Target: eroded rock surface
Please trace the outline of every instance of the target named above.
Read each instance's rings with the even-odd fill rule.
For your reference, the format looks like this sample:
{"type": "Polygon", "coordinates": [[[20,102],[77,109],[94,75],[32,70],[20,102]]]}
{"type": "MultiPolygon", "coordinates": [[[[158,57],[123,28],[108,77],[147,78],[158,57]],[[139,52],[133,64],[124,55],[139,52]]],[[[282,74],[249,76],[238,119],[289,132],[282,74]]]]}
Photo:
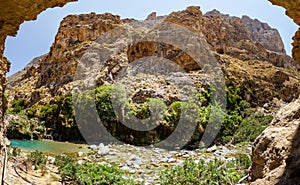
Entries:
{"type": "Polygon", "coordinates": [[[299,163],[300,157],[299,153],[300,143],[299,131],[300,117],[300,104],[299,100],[298,100],[287,105],[278,112],[271,124],[256,140],[253,145],[252,158],[253,162],[252,169],[252,176],[253,180],[258,179],[252,184],[298,184],[300,180],[299,171],[299,163]]]}
{"type": "MultiPolygon", "coordinates": [[[[43,10],[48,7],[61,6],[69,1],[64,0],[46,1],[38,1],[38,2],[30,0],[26,1],[23,0],[18,2],[14,1],[1,1],[1,13],[0,28],[1,32],[0,39],[0,65],[1,63],[0,72],[1,76],[0,77],[1,86],[0,93],[0,105],[1,109],[0,114],[0,122],[3,123],[2,117],[4,109],[6,103],[3,98],[3,94],[5,87],[6,81],[5,77],[5,73],[9,70],[9,63],[3,55],[4,45],[4,40],[7,35],[14,35],[18,29],[19,26],[23,21],[35,19],[36,16],[43,10]],[[6,22],[10,22],[9,23],[5,25],[6,22]]],[[[288,0],[284,1],[278,0],[269,0],[274,4],[284,7],[287,11],[287,15],[293,19],[296,24],[300,24],[300,0],[288,0]]],[[[300,62],[300,29],[299,29],[294,37],[293,50],[293,57],[299,64],[300,62]]],[[[1,138],[3,135],[3,129],[1,132],[1,138]]]]}
{"type": "MultiPolygon", "coordinates": [[[[146,72],[154,74],[159,71],[188,72],[201,70],[204,66],[198,65],[194,58],[176,46],[167,43],[153,41],[155,34],[148,33],[154,26],[158,27],[156,31],[162,34],[172,34],[172,30],[168,31],[163,27],[169,27],[168,24],[180,25],[188,29],[207,45],[203,47],[203,56],[210,52],[215,53],[219,62],[224,64],[224,69],[226,84],[232,84],[243,89],[251,87],[248,94],[243,95],[251,102],[257,102],[261,106],[265,103],[271,101],[275,97],[290,103],[297,95],[298,80],[284,68],[296,65],[295,61],[285,54],[280,36],[276,30],[270,28],[267,24],[248,18],[231,17],[214,10],[203,15],[199,7],[189,7],[185,10],[174,12],[167,16],[156,17],[155,13],[151,13],[145,22],[141,22],[131,19],[122,20],[119,16],[110,14],[92,14],[72,15],[68,16],[62,21],[54,42],[49,53],[39,59],[38,64],[30,67],[21,74],[14,75],[9,78],[9,100],[16,98],[23,98],[28,103],[33,104],[40,101],[47,102],[54,96],[70,93],[74,75],[77,69],[77,65],[83,57],[92,58],[92,53],[86,52],[94,48],[101,48],[108,53],[117,52],[107,61],[103,61],[104,67],[98,75],[98,85],[105,84],[112,84],[123,68],[135,62],[148,57],[156,57],[141,66],[135,66],[132,75],[146,72]],[[264,40],[265,36],[258,37],[259,33],[249,34],[251,30],[259,28],[260,32],[267,31],[275,32],[269,38],[275,41],[274,47],[270,48],[264,40]],[[112,40],[107,43],[99,43],[96,39],[104,33],[115,34],[116,40],[112,40]],[[128,42],[127,36],[123,38],[122,34],[130,34],[139,37],[137,42],[128,42]],[[161,57],[175,63],[180,69],[170,65],[165,61],[159,61],[161,57]],[[114,51],[122,44],[126,46],[119,51],[114,51]],[[123,32],[127,29],[127,33],[123,32]]],[[[99,73],[92,68],[88,75],[99,73]]],[[[170,42],[180,42],[171,37],[165,40],[174,39],[170,42]]],[[[200,60],[209,63],[210,58],[200,60]]]]}

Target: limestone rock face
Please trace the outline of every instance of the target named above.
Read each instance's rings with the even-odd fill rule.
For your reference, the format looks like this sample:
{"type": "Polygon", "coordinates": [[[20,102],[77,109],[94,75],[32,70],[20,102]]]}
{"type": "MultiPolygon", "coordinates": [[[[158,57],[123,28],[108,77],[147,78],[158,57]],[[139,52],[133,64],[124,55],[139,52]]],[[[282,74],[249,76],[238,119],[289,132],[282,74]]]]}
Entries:
{"type": "MultiPolygon", "coordinates": [[[[300,179],[299,176],[300,172],[299,168],[300,154],[299,147],[300,149],[299,118],[300,109],[299,100],[298,101],[289,104],[281,110],[273,121],[272,125],[264,131],[262,135],[259,136],[254,144],[252,158],[254,163],[251,170],[253,180],[257,180],[252,184],[275,184],[286,185],[299,184],[300,179]]],[[[274,4],[286,8],[286,14],[293,19],[296,24],[300,25],[300,0],[292,1],[269,0],[274,4]]],[[[300,28],[298,30],[293,38],[293,58],[300,64],[300,28]]]]}
{"type": "Polygon", "coordinates": [[[247,16],[243,16],[242,19],[241,19],[246,26],[248,30],[248,34],[249,34],[251,39],[260,43],[267,49],[273,51],[283,53],[285,53],[284,45],[282,41],[279,33],[277,29],[272,29],[268,24],[260,22],[260,21],[256,19],[254,20],[247,16]]]}
{"type": "Polygon", "coordinates": [[[299,152],[300,144],[299,130],[300,120],[300,104],[299,100],[291,103],[282,108],[277,114],[271,124],[256,140],[253,145],[252,160],[253,162],[251,175],[254,180],[257,179],[253,184],[298,184],[300,180],[299,172],[300,172],[299,164],[300,158],[299,152]]]}
{"type": "Polygon", "coordinates": [[[107,32],[121,24],[121,20],[119,16],[110,14],[109,13],[103,14],[98,14],[93,13],[89,14],[73,15],[65,17],[63,21],[62,21],[54,42],[50,49],[50,52],[42,60],[39,67],[39,71],[40,71],[36,85],[37,89],[43,86],[47,87],[51,91],[56,91],[62,86],[72,81],[73,80],[73,76],[76,70],[77,64],[83,54],[90,45],[94,41],[103,33],[107,32]]]}
{"type": "MultiPolygon", "coordinates": [[[[300,25],[300,2],[299,0],[287,1],[273,0],[269,0],[272,4],[284,7],[286,10],[286,15],[293,19],[296,24],[299,25],[300,25]]],[[[293,57],[298,63],[299,65],[300,61],[300,29],[298,29],[298,30],[293,38],[293,47],[292,54],[293,52],[293,57]]]]}
{"type": "Polygon", "coordinates": [[[293,45],[292,54],[294,59],[299,63],[300,63],[300,27],[293,37],[293,41],[295,41],[291,44],[293,45]]]}
{"type": "MultiPolygon", "coordinates": [[[[1,1],[0,24],[0,88],[0,114],[1,132],[0,136],[2,142],[3,131],[3,113],[6,103],[3,97],[3,93],[5,88],[6,80],[5,75],[9,68],[9,63],[3,55],[4,43],[6,36],[11,35],[15,35],[21,23],[26,20],[31,20],[35,19],[38,14],[45,9],[51,7],[58,6],[62,6],[68,2],[73,0],[58,0],[48,1],[44,0],[40,1],[26,0],[21,0],[19,1],[1,1]]],[[[300,25],[300,0],[288,0],[284,1],[280,0],[268,0],[272,3],[283,7],[287,10],[286,14],[293,19],[296,24],[300,25]]],[[[300,29],[299,29],[293,39],[294,40],[293,47],[293,58],[300,64],[300,29]]],[[[292,164],[297,164],[296,162],[292,164]]]]}
{"type": "MultiPolygon", "coordinates": [[[[25,21],[32,20],[36,19],[37,15],[41,12],[48,8],[65,5],[67,2],[76,1],[74,0],[55,0],[51,1],[43,0],[39,1],[29,0],[22,0],[18,1],[0,1],[0,9],[1,7],[0,16],[0,142],[0,146],[1,150],[0,154],[1,160],[0,167],[3,163],[2,157],[3,159],[3,153],[2,147],[7,144],[5,136],[6,126],[3,121],[3,116],[6,109],[7,101],[4,96],[4,92],[6,87],[7,80],[6,79],[6,74],[9,70],[10,66],[10,62],[3,56],[4,50],[4,46],[5,40],[7,36],[15,36],[19,28],[20,24],[25,21]]],[[[0,173],[2,174],[2,167],[0,173]]]]}
{"type": "Polygon", "coordinates": [[[240,18],[223,14],[216,10],[208,12],[203,16],[202,25],[203,23],[202,30],[203,33],[206,37],[208,42],[213,48],[216,52],[223,54],[227,54],[235,58],[238,58],[242,60],[256,60],[267,61],[278,67],[284,67],[295,66],[296,62],[290,57],[285,54],[284,47],[282,40],[277,30],[271,28],[265,23],[263,23],[257,20],[253,20],[246,16],[240,18]]]}
{"type": "MultiPolygon", "coordinates": [[[[99,43],[95,40],[102,34],[112,30],[116,37],[123,34],[122,27],[131,27],[131,32],[142,38],[148,36],[147,31],[155,25],[161,25],[164,34],[172,34],[172,29],[169,33],[164,27],[168,23],[183,26],[200,37],[207,45],[207,49],[201,52],[205,55],[209,52],[215,53],[219,62],[225,65],[223,69],[226,79],[226,84],[232,84],[243,89],[250,87],[249,93],[244,95],[249,102],[256,102],[260,106],[276,98],[289,102],[297,96],[298,80],[282,67],[288,67],[283,64],[295,65],[294,61],[284,53],[267,50],[264,45],[250,38],[249,31],[253,27],[244,23],[240,18],[222,14],[216,10],[207,13],[203,15],[199,7],[189,7],[185,10],[172,13],[165,17],[153,18],[154,14],[149,16],[143,25],[132,19],[122,20],[119,16],[110,14],[95,14],[69,15],[62,20],[59,29],[49,53],[40,58],[38,64],[28,67],[24,71],[9,78],[9,100],[16,98],[23,98],[30,104],[49,101],[53,96],[71,93],[74,75],[77,66],[84,53],[87,58],[92,58],[85,52],[94,45],[101,45],[106,51],[113,52],[119,44],[126,43],[126,39],[113,41],[109,43],[99,43]]],[[[123,68],[141,59],[149,57],[157,57],[142,66],[136,66],[131,74],[152,69],[165,71],[190,72],[202,69],[188,53],[175,46],[161,42],[150,41],[146,41],[133,42],[120,51],[105,63],[105,67],[100,71],[89,71],[87,75],[94,74],[99,77],[98,84],[113,83],[114,79],[123,68]],[[159,60],[161,58],[175,62],[177,68],[159,60]]],[[[259,22],[265,30],[271,29],[268,25],[259,22]]],[[[249,18],[248,22],[254,21],[249,18]]],[[[278,42],[282,43],[280,37],[278,42]]]]}

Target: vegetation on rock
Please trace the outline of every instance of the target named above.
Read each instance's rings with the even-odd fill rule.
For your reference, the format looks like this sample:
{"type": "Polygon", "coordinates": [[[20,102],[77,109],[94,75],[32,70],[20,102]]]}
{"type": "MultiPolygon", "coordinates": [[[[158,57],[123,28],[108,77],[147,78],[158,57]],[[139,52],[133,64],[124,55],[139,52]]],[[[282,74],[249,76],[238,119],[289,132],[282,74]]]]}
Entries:
{"type": "MultiPolygon", "coordinates": [[[[198,125],[190,144],[199,142],[212,112],[217,116],[224,117],[220,132],[215,142],[227,143],[252,142],[268,125],[272,119],[272,115],[265,115],[254,108],[247,102],[241,98],[241,90],[232,86],[226,87],[227,97],[227,109],[223,110],[219,104],[210,102],[211,92],[207,91],[197,92],[196,99],[188,102],[174,101],[169,105],[160,99],[150,98],[141,103],[136,103],[131,99],[118,97],[116,102],[121,108],[116,116],[112,103],[112,89],[116,90],[115,86],[109,85],[103,85],[85,93],[74,95],[77,106],[87,106],[95,102],[99,117],[106,128],[115,138],[128,143],[139,145],[144,145],[153,144],[163,140],[173,132],[182,116],[187,120],[193,121],[194,117],[188,118],[188,114],[181,111],[195,110],[198,125]],[[140,133],[140,131],[136,131],[129,128],[122,124],[125,120],[130,120],[133,116],[139,119],[145,119],[151,117],[150,104],[163,112],[157,112],[153,115],[162,115],[157,127],[152,131],[140,133]]],[[[47,104],[43,105],[36,104],[21,111],[19,107],[23,106],[22,100],[15,101],[10,112],[23,118],[24,121],[12,121],[8,130],[9,137],[28,138],[33,132],[39,139],[45,136],[43,129],[52,131],[54,139],[73,140],[83,139],[77,126],[74,115],[74,106],[71,96],[61,96],[55,98],[47,104]]],[[[87,117],[92,116],[87,113],[87,117]]]]}

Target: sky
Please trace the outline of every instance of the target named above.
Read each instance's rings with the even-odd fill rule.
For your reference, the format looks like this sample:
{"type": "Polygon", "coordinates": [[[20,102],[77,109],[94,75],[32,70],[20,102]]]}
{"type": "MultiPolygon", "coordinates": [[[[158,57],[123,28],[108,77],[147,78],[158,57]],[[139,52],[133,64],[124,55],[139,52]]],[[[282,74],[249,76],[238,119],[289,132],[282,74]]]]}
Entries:
{"type": "Polygon", "coordinates": [[[285,10],[277,6],[273,6],[268,0],[172,0],[174,1],[166,0],[108,0],[78,0],[80,1],[70,3],[61,8],[54,8],[48,9],[40,14],[37,19],[38,20],[25,22],[21,25],[16,37],[7,37],[5,44],[5,49],[4,54],[12,63],[8,76],[20,70],[35,57],[48,53],[53,42],[60,23],[63,18],[70,14],[77,14],[94,12],[99,13],[103,13],[108,12],[119,15],[123,18],[145,19],[151,12],[157,12],[158,15],[166,15],[174,11],[184,10],[187,6],[196,5],[200,6],[203,13],[215,9],[219,10],[220,12],[240,17],[243,15],[247,15],[252,18],[256,18],[263,22],[267,23],[272,27],[278,29],[285,45],[286,50],[288,54],[291,54],[291,49],[292,37],[298,28],[296,24],[291,19],[285,15],[285,10]]]}

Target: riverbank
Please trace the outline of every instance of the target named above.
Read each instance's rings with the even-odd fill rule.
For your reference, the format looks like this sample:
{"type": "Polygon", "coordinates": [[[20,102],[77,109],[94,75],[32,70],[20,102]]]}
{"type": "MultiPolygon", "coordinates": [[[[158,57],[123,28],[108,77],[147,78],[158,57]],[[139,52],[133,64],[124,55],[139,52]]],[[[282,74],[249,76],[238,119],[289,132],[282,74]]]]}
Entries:
{"type": "MultiPolygon", "coordinates": [[[[183,165],[186,159],[193,159],[194,163],[199,163],[202,159],[206,162],[218,160],[226,162],[233,160],[239,155],[244,154],[249,155],[251,152],[251,144],[216,146],[214,146],[205,150],[186,150],[170,151],[149,146],[147,147],[140,147],[124,144],[113,144],[111,145],[102,145],[99,149],[99,146],[90,146],[89,152],[83,153],[84,152],[73,152],[73,158],[75,162],[81,165],[87,163],[91,163],[97,165],[104,165],[115,166],[125,173],[122,177],[133,179],[144,184],[160,184],[160,175],[162,171],[167,169],[169,170],[174,167],[183,165]],[[103,153],[103,147],[105,147],[105,153],[99,154],[100,148],[103,153]]],[[[19,172],[22,177],[26,177],[28,180],[37,184],[61,184],[57,168],[54,164],[54,155],[49,155],[46,167],[46,170],[42,176],[42,170],[33,170],[30,166],[27,172],[25,172],[25,167],[22,163],[29,152],[30,151],[22,149],[19,159],[17,171],[19,172]]],[[[25,180],[17,175],[14,169],[16,164],[13,160],[9,160],[7,172],[7,179],[8,184],[26,184],[25,180]]]]}

